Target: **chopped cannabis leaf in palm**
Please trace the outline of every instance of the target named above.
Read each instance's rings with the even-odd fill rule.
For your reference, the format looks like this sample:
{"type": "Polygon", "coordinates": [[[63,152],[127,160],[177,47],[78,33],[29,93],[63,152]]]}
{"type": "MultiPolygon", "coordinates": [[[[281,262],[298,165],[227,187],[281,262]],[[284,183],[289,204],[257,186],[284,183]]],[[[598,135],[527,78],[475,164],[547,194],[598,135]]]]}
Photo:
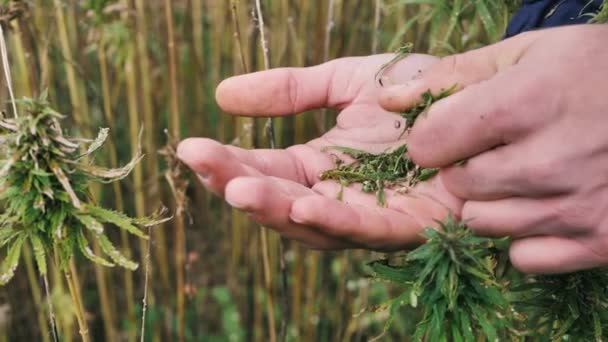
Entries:
{"type": "Polygon", "coordinates": [[[0,117],[0,140],[2,144],[0,151],[0,200],[5,203],[5,210],[0,216],[0,247],[7,246],[7,255],[0,266],[0,284],[5,284],[12,278],[17,267],[24,243],[29,242],[32,246],[39,271],[43,276],[47,273],[46,255],[57,253],[61,268],[65,271],[76,250],[95,263],[107,266],[119,265],[134,270],[138,265],[124,256],[108,239],[104,230],[105,224],[109,224],[144,239],[148,238],[141,228],[157,224],[165,220],[162,213],[143,219],[131,218],[121,213],[105,209],[95,204],[89,190],[89,182],[113,182],[126,177],[141,158],[140,152],[124,168],[108,169],[93,165],[91,157],[104,143],[108,135],[106,129],[102,129],[94,141],[65,137],[60,122],[64,117],[50,107],[44,94],[38,99],[26,98],[20,101],[26,113],[14,119],[0,117]],[[89,245],[90,241],[96,241],[102,251],[109,259],[94,254],[89,245]]]}
{"type": "Polygon", "coordinates": [[[387,260],[379,260],[369,264],[374,274],[374,278],[398,283],[406,288],[401,295],[394,299],[388,304],[389,318],[386,329],[390,326],[391,319],[399,308],[405,305],[422,308],[422,316],[414,335],[413,341],[477,341],[482,335],[488,341],[496,341],[511,329],[510,308],[505,286],[498,278],[496,274],[499,250],[507,244],[505,239],[497,240],[475,236],[467,227],[465,223],[455,221],[451,216],[444,222],[439,222],[439,228],[426,228],[423,237],[427,239],[426,243],[407,254],[399,264],[392,264],[387,260]]]}
{"type": "Polygon", "coordinates": [[[341,147],[332,147],[326,148],[339,151],[354,159],[352,163],[345,163],[339,159],[335,169],[325,171],[320,175],[321,180],[334,180],[339,182],[342,186],[346,186],[356,183],[361,183],[363,192],[372,193],[376,193],[379,204],[384,205],[384,189],[399,187],[406,190],[410,188],[419,182],[427,180],[433,177],[439,171],[436,169],[424,169],[416,165],[407,155],[407,146],[405,144],[391,152],[378,154],[374,154],[359,150],[341,147]]]}

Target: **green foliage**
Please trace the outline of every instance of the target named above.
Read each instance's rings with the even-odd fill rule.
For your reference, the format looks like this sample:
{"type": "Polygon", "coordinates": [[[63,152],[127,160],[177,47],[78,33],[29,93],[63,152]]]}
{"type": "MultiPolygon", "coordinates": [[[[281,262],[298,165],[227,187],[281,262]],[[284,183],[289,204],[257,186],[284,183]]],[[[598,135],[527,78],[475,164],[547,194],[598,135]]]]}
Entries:
{"type": "MultiPolygon", "coordinates": [[[[408,253],[400,264],[392,264],[385,260],[371,262],[370,266],[376,278],[398,283],[404,287],[403,294],[390,302],[389,307],[391,318],[402,305],[420,306],[423,313],[417,325],[414,337],[414,341],[473,341],[480,336],[484,336],[490,341],[496,341],[500,336],[505,336],[511,326],[509,301],[507,300],[505,284],[497,277],[499,248],[505,241],[476,237],[467,227],[465,223],[457,222],[451,216],[444,222],[439,222],[439,229],[427,228],[423,236],[428,240],[425,244],[408,253]]],[[[388,324],[393,321],[390,317],[388,324]]]]}
{"type": "Polygon", "coordinates": [[[419,182],[427,180],[431,178],[437,173],[438,169],[424,169],[416,165],[407,155],[407,145],[404,144],[398,148],[389,152],[378,154],[374,154],[354,149],[342,147],[333,147],[327,148],[341,152],[355,160],[350,163],[346,163],[339,159],[335,169],[325,171],[321,175],[321,180],[336,180],[343,186],[347,186],[354,183],[358,183],[362,184],[362,191],[369,193],[376,193],[379,205],[385,205],[385,200],[384,189],[400,186],[402,191],[406,191],[419,182]]]}
{"type": "Polygon", "coordinates": [[[414,13],[405,25],[394,36],[390,46],[393,47],[406,36],[409,30],[421,26],[426,29],[425,38],[429,43],[428,51],[434,54],[450,54],[479,47],[487,43],[495,42],[501,39],[511,12],[518,6],[521,1],[515,0],[505,1],[483,0],[456,0],[452,1],[440,0],[397,0],[391,2],[392,6],[405,5],[412,8],[414,13]]]}
{"type": "Polygon", "coordinates": [[[528,334],[532,336],[539,341],[571,340],[576,341],[604,341],[608,335],[608,273],[606,269],[596,269],[569,274],[536,276],[526,278],[512,289],[517,296],[516,305],[529,317],[527,324],[528,334]]]}
{"type": "Polygon", "coordinates": [[[454,85],[447,89],[442,89],[438,94],[434,94],[429,90],[421,94],[421,100],[415,105],[406,111],[401,114],[406,120],[406,125],[405,130],[410,129],[414,125],[416,120],[422,115],[425,115],[428,111],[432,104],[445,98],[453,94],[457,90],[457,85],[454,85]]]}
{"type": "Polygon", "coordinates": [[[22,246],[26,241],[32,245],[39,272],[43,275],[47,273],[46,257],[56,252],[59,259],[60,267],[65,268],[76,250],[95,263],[110,267],[116,264],[129,269],[137,269],[137,264],[124,257],[114,246],[104,233],[104,224],[108,223],[144,239],[148,238],[139,228],[161,223],[160,215],[142,219],[131,218],[123,214],[102,208],[95,204],[88,189],[90,182],[112,182],[126,177],[141,158],[139,153],[124,168],[108,169],[92,164],[92,156],[104,143],[108,135],[108,129],[102,129],[95,141],[65,137],[60,122],[63,116],[50,108],[44,92],[39,99],[25,98],[19,101],[26,114],[13,119],[0,117],[2,147],[0,151],[0,200],[5,201],[5,211],[0,217],[0,247],[7,246],[7,255],[1,266],[0,284],[5,284],[11,279],[18,264],[22,246]],[[108,261],[100,256],[95,255],[89,246],[89,241],[96,241],[102,250],[113,262],[108,261]]]}
{"type": "Polygon", "coordinates": [[[601,7],[600,12],[595,15],[591,20],[592,23],[603,24],[607,24],[608,22],[608,0],[604,0],[601,7]]]}

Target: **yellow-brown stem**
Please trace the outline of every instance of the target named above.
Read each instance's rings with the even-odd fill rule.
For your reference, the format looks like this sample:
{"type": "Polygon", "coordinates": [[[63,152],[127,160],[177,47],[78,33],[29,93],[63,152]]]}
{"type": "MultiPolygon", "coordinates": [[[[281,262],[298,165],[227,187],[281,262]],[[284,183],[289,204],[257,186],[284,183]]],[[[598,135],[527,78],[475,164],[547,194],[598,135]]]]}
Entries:
{"type": "MultiPolygon", "coordinates": [[[[176,300],[177,322],[177,337],[180,342],[184,340],[185,324],[185,297],[184,293],[185,283],[185,254],[186,250],[184,213],[183,211],[184,203],[176,203],[175,232],[175,256],[176,278],[176,300]]],[[[169,74],[170,96],[170,107],[169,128],[170,134],[173,139],[179,140],[181,133],[181,124],[180,119],[178,90],[177,71],[177,55],[175,46],[173,13],[171,0],[164,0],[164,10],[167,29],[167,45],[169,74]]]]}
{"type": "Polygon", "coordinates": [[[29,283],[37,313],[38,324],[40,331],[41,337],[44,342],[50,342],[50,332],[48,322],[45,316],[44,311],[42,305],[42,295],[32,257],[32,253],[29,245],[25,245],[23,251],[27,274],[29,283]]]}
{"type": "MultiPolygon", "coordinates": [[[[118,167],[118,159],[116,143],[115,144],[114,124],[115,118],[111,103],[110,84],[108,74],[108,69],[105,48],[105,41],[100,41],[98,48],[98,60],[100,68],[103,106],[106,123],[110,129],[112,136],[108,141],[108,148],[110,160],[110,166],[114,168],[118,167]]],[[[125,298],[134,299],[134,289],[132,272],[126,269],[123,272],[125,292],[125,298]]],[[[115,203],[115,209],[120,212],[124,212],[124,201],[123,196],[119,182],[112,183],[115,203]]],[[[132,255],[129,240],[128,232],[124,230],[120,230],[121,242],[121,250],[123,254],[127,259],[132,260],[132,255]]],[[[133,300],[126,300],[127,313],[134,312],[133,300]]]]}
{"type": "Polygon", "coordinates": [[[85,136],[90,136],[90,130],[88,126],[89,122],[85,104],[81,100],[81,92],[84,90],[80,88],[76,75],[76,72],[74,66],[74,62],[67,25],[66,17],[63,9],[64,3],[60,0],[54,0],[55,8],[55,12],[61,50],[64,60],[64,65],[67,78],[70,99],[72,106],[72,112],[75,120],[85,136]]]}
{"type": "MultiPolygon", "coordinates": [[[[150,60],[147,45],[149,39],[146,18],[146,0],[136,0],[135,4],[137,16],[136,25],[136,39],[140,81],[141,101],[141,109],[143,114],[144,134],[144,149],[146,156],[145,160],[147,173],[146,175],[147,183],[146,190],[148,199],[146,202],[148,212],[155,210],[161,206],[159,186],[158,160],[157,153],[158,148],[157,143],[157,127],[156,123],[158,119],[153,110],[153,98],[151,76],[152,69],[150,65],[150,60]]],[[[164,289],[169,289],[169,254],[167,251],[167,243],[164,229],[160,225],[153,232],[156,243],[156,259],[161,282],[164,289]]]]}
{"type": "Polygon", "coordinates": [[[64,270],[64,274],[66,279],[71,297],[75,308],[77,319],[79,327],[79,331],[81,338],[83,342],[87,342],[90,340],[89,335],[88,327],[86,319],[85,312],[80,291],[75,264],[72,258],[69,262],[69,266],[64,270]]]}
{"type": "Polygon", "coordinates": [[[275,316],[273,298],[271,270],[270,269],[270,261],[268,243],[268,238],[266,228],[261,227],[260,232],[260,238],[262,250],[262,255],[264,283],[266,294],[267,321],[268,325],[269,335],[269,342],[276,342],[277,338],[276,337],[275,316]]]}
{"type": "MultiPolygon", "coordinates": [[[[105,271],[105,266],[96,263],[94,266],[96,280],[99,292],[100,307],[103,320],[105,339],[109,341],[115,341],[116,338],[114,326],[115,322],[112,302],[107,283],[107,274],[105,271]]],[[[93,242],[93,248],[96,255],[100,255],[101,253],[100,248],[96,240],[93,242]]]]}

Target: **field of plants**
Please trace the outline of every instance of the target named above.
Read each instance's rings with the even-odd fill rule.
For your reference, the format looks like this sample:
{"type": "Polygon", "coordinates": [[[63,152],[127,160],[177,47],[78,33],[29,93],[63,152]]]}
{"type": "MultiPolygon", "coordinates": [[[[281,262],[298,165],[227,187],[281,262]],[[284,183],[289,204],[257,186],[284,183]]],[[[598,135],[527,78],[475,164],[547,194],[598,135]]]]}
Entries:
{"type": "MultiPolygon", "coordinates": [[[[2,143],[0,240],[3,255],[0,273],[0,341],[305,341],[365,341],[384,334],[386,340],[410,340],[423,313],[413,308],[396,310],[386,302],[402,293],[397,285],[370,277],[375,272],[395,281],[385,264],[366,264],[386,256],[367,251],[312,252],[260,227],[206,191],[175,157],[176,142],[185,137],[202,136],[247,148],[268,146],[264,119],[237,118],[222,113],[214,101],[215,87],[226,77],[271,67],[315,65],[337,57],[393,52],[410,42],[415,52],[446,55],[479,47],[500,39],[517,1],[469,0],[239,0],[0,0],[2,67],[0,90],[2,143]],[[384,332],[389,315],[393,324],[384,332]],[[69,222],[67,228],[56,222],[69,222]]],[[[327,131],[336,119],[333,111],[318,111],[273,121],[277,148],[302,143],[327,131]]]]}

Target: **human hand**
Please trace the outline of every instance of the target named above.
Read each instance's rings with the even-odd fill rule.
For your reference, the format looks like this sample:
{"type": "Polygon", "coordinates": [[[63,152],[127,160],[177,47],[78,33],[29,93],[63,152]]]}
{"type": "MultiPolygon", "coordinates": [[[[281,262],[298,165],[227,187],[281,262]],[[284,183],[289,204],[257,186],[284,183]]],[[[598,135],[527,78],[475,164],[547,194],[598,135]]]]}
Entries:
{"type": "MultiPolygon", "coordinates": [[[[435,226],[433,219],[444,219],[450,210],[459,215],[462,202],[448,193],[437,178],[420,184],[407,195],[401,195],[386,189],[386,208],[378,207],[375,195],[362,192],[359,186],[353,185],[344,190],[342,201],[336,199],[341,187],[333,181],[320,181],[319,176],[322,172],[335,167],[334,151],[322,151],[329,146],[343,146],[375,153],[380,153],[403,144],[403,119],[398,115],[383,110],[377,102],[381,89],[374,78],[381,65],[391,59],[394,55],[378,55],[367,57],[339,59],[316,67],[297,69],[279,69],[231,78],[223,82],[217,89],[217,102],[226,112],[248,116],[283,116],[323,107],[335,108],[341,111],[337,119],[337,126],[321,137],[306,144],[275,150],[247,150],[218,143],[209,139],[186,139],[178,148],[178,156],[197,173],[206,187],[226,199],[229,204],[248,213],[259,223],[275,230],[288,238],[297,240],[310,247],[322,249],[365,248],[380,250],[396,250],[419,243],[423,226],[435,226]]],[[[404,82],[438,60],[430,56],[412,55],[387,71],[385,75],[393,82],[404,82]]]]}
{"type": "Polygon", "coordinates": [[[418,119],[408,139],[411,157],[423,167],[446,167],[440,173],[440,178],[450,192],[465,200],[462,216],[478,234],[490,236],[510,236],[514,238],[510,253],[512,263],[522,271],[534,273],[560,273],[608,265],[608,99],[605,94],[608,89],[608,25],[587,25],[561,28],[527,33],[485,48],[446,58],[425,72],[416,80],[386,89],[380,100],[385,110],[402,111],[417,101],[421,93],[429,89],[436,91],[458,84],[459,92],[433,105],[427,115],[418,119]],[[449,166],[460,160],[468,160],[463,166],[449,166]]]}

